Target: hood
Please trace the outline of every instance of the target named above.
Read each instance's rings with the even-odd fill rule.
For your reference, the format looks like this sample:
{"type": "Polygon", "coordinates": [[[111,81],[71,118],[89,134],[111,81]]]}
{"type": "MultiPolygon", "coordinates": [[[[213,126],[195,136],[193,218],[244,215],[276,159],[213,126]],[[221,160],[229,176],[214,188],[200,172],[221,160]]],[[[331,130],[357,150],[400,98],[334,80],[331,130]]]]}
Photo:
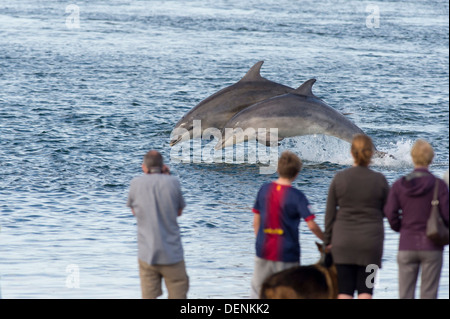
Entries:
{"type": "Polygon", "coordinates": [[[404,190],[406,195],[413,197],[421,196],[425,194],[430,193],[435,185],[435,177],[426,169],[419,168],[421,169],[415,169],[414,172],[427,173],[426,175],[418,177],[412,178],[409,182],[406,178],[402,178],[400,185],[404,190]]]}

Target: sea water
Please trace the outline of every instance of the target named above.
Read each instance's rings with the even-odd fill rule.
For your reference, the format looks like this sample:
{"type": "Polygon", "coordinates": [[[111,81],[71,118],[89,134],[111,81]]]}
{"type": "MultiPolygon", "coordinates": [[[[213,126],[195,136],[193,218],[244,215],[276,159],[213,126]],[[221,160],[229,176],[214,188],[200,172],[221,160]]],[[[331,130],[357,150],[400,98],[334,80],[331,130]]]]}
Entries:
{"type": "MultiPolygon", "coordinates": [[[[356,124],[372,137],[378,149],[395,156],[374,160],[372,169],[384,173],[390,184],[413,169],[409,151],[416,138],[424,138],[433,145],[436,155],[430,170],[440,178],[449,167],[449,142],[448,1],[285,1],[199,1],[59,1],[3,1],[0,5],[0,283],[2,298],[140,298],[135,219],[125,204],[131,179],[140,173],[141,158],[150,148],[162,152],[173,174],[179,178],[187,205],[179,220],[190,282],[189,298],[248,298],[253,267],[254,243],[251,207],[261,184],[276,178],[275,174],[261,174],[260,169],[265,163],[242,161],[207,161],[189,154],[186,162],[171,154],[170,134],[176,122],[189,110],[206,97],[239,80],[255,62],[263,60],[262,77],[296,88],[311,77],[317,79],[313,92],[356,124]]],[[[304,160],[304,168],[294,184],[306,194],[322,228],[328,187],[335,173],[352,164],[348,143],[335,138],[316,135],[285,139],[275,151],[292,150],[304,160]]],[[[396,257],[399,237],[385,221],[386,230],[382,268],[377,276],[374,298],[398,298],[396,257]]],[[[302,264],[316,263],[319,256],[314,244],[316,240],[303,222],[300,227],[302,264]]],[[[446,247],[438,298],[449,298],[448,247],[446,247]]],[[[250,145],[234,152],[254,152],[250,145]]]]}

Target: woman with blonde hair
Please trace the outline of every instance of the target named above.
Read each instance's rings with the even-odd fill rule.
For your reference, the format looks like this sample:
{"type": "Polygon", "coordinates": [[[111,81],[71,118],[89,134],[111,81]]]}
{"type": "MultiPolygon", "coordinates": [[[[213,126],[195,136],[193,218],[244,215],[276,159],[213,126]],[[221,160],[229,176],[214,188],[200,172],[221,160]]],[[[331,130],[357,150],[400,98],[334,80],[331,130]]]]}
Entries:
{"type": "Polygon", "coordinates": [[[384,233],[383,220],[383,208],[389,192],[389,186],[384,176],[380,173],[373,171],[368,167],[375,149],[369,136],[357,133],[352,140],[351,151],[354,161],[354,165],[337,173],[330,184],[326,206],[324,243],[330,247],[333,259],[337,269],[338,277],[338,288],[339,292],[338,299],[352,299],[356,290],[359,298],[371,299],[373,292],[374,277],[377,269],[381,267],[381,260],[383,252],[384,233]]]}
{"type": "Polygon", "coordinates": [[[404,299],[410,299],[414,298],[419,269],[421,269],[421,279],[420,298],[425,299],[436,299],[437,295],[443,259],[443,246],[434,244],[426,235],[426,225],[430,214],[435,186],[438,182],[438,191],[439,209],[442,217],[448,228],[449,214],[449,195],[447,186],[444,181],[432,175],[428,168],[432,162],[434,155],[433,147],[424,140],[418,139],[410,150],[414,166],[413,172],[399,179],[392,185],[384,211],[391,227],[395,232],[400,232],[399,249],[397,256],[399,279],[399,298],[404,299]]]}

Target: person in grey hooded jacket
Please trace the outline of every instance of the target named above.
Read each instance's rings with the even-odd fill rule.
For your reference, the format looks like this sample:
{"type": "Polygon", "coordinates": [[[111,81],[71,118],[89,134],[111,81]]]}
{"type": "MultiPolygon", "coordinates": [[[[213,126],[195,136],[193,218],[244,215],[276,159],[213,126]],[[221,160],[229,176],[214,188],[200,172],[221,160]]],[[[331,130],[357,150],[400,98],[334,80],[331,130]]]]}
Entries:
{"type": "Polygon", "coordinates": [[[410,151],[414,165],[414,171],[406,176],[399,179],[392,185],[384,211],[391,227],[395,231],[400,233],[399,249],[397,257],[399,276],[399,298],[413,300],[419,271],[421,268],[421,285],[420,298],[425,299],[436,299],[437,295],[443,259],[443,246],[435,245],[426,235],[426,225],[430,214],[436,178],[439,184],[438,200],[440,213],[447,226],[449,219],[449,194],[447,186],[444,181],[432,175],[428,169],[434,156],[434,151],[430,144],[423,140],[417,140],[410,151]]]}

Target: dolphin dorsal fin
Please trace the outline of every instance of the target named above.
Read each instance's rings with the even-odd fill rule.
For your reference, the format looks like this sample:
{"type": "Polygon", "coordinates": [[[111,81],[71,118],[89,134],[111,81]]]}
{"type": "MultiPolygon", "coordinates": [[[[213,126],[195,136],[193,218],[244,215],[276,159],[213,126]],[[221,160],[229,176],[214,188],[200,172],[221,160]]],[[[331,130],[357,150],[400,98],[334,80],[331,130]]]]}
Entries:
{"type": "Polygon", "coordinates": [[[259,61],[253,65],[245,75],[240,81],[260,81],[265,79],[262,76],[261,78],[260,71],[261,67],[264,62],[265,61],[259,61]]]}
{"type": "Polygon", "coordinates": [[[315,96],[312,92],[312,87],[313,85],[316,81],[316,79],[310,79],[306,81],[302,84],[302,85],[290,93],[293,93],[299,95],[310,96],[315,97],[315,96]]]}

